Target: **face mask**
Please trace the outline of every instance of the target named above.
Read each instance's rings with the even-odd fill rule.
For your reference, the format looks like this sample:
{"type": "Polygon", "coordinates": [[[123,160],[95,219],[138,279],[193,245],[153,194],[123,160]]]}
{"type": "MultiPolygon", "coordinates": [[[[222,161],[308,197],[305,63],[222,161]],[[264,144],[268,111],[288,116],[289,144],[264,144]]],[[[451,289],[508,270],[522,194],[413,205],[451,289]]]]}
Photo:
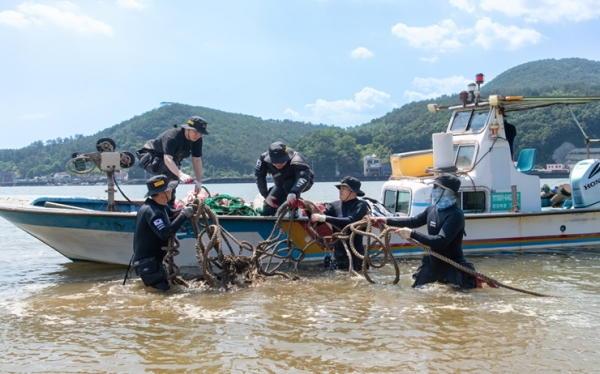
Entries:
{"type": "Polygon", "coordinates": [[[436,204],[439,200],[443,193],[443,189],[439,188],[433,188],[431,194],[432,204],[436,204]]]}

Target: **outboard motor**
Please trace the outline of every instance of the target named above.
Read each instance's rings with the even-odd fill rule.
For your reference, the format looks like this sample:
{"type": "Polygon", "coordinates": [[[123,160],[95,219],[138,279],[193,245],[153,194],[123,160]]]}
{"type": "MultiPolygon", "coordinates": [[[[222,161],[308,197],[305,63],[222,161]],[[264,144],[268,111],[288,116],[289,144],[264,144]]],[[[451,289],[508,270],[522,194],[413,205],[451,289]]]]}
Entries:
{"type": "Polygon", "coordinates": [[[573,169],[570,176],[570,184],[571,184],[573,204],[574,208],[585,208],[600,203],[600,160],[596,159],[587,159],[578,162],[573,169]]]}

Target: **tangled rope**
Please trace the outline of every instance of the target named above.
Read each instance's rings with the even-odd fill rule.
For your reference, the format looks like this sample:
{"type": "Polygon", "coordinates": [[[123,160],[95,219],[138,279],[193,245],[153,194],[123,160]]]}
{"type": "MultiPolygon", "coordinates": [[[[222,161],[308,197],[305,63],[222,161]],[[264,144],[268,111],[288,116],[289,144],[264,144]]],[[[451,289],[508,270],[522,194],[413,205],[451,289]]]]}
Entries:
{"type": "MultiPolygon", "coordinates": [[[[371,270],[381,269],[389,263],[394,269],[394,277],[390,284],[398,284],[400,277],[400,271],[398,263],[391,250],[390,241],[395,228],[379,223],[379,236],[373,233],[374,220],[370,215],[341,229],[337,227],[328,235],[324,235],[318,227],[325,224],[309,221],[306,227],[312,238],[303,248],[294,247],[291,232],[301,207],[309,215],[322,212],[317,205],[307,200],[298,200],[291,207],[286,203],[282,204],[277,213],[276,221],[268,238],[255,247],[247,241],[240,241],[220,226],[217,214],[206,201],[196,199],[190,205],[194,207],[195,214],[190,220],[196,239],[196,256],[203,275],[203,280],[212,287],[229,289],[234,286],[241,286],[263,281],[265,277],[278,275],[291,279],[299,279],[296,275],[291,276],[280,270],[284,264],[292,264],[295,271],[300,262],[304,259],[308,248],[316,243],[325,251],[332,253],[335,243],[341,240],[351,265],[353,255],[362,261],[361,273],[369,283],[383,283],[374,281],[370,274],[371,270]],[[367,239],[364,254],[359,253],[354,245],[355,235],[361,235],[367,239]],[[284,229],[284,220],[287,216],[287,228],[284,229]],[[231,243],[238,247],[237,253],[231,243]],[[243,253],[252,253],[248,257],[243,253]]],[[[414,239],[409,239],[413,244],[419,247],[425,252],[467,273],[480,278],[489,284],[536,296],[554,297],[558,296],[536,292],[505,284],[483,274],[465,267],[425,246],[414,239]]],[[[179,243],[174,235],[169,241],[165,258],[170,282],[190,288],[190,283],[178,278],[179,268],[173,260],[178,253],[179,243]]],[[[357,273],[349,266],[350,276],[357,273]]],[[[224,199],[233,199],[227,195],[218,195],[224,199]]]]}

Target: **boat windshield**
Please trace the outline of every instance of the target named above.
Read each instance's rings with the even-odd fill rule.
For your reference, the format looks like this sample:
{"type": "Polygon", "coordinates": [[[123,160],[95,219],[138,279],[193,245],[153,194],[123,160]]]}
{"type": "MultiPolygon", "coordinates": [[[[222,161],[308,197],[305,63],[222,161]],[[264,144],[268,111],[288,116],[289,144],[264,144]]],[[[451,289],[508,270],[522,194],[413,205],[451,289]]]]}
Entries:
{"type": "Polygon", "coordinates": [[[475,132],[479,132],[485,126],[489,113],[489,109],[483,109],[485,110],[480,110],[458,111],[454,113],[450,127],[450,131],[455,132],[464,132],[468,131],[475,132]]]}
{"type": "Polygon", "coordinates": [[[474,158],[476,146],[475,145],[469,144],[463,144],[459,145],[454,145],[455,165],[458,168],[466,169],[471,167],[474,158]]]}

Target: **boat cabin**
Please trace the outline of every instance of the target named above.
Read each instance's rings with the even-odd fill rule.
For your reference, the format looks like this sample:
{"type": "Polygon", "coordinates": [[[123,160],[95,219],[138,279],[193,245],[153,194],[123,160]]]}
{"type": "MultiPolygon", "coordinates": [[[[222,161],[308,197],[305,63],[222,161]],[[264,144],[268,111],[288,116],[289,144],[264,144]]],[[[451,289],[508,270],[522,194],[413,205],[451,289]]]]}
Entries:
{"type": "MultiPolygon", "coordinates": [[[[431,183],[438,173],[452,173],[461,179],[459,203],[465,213],[511,213],[515,212],[534,213],[542,211],[539,177],[527,174],[535,165],[536,149],[522,149],[516,165],[513,161],[512,147],[515,131],[503,118],[507,112],[561,104],[582,104],[600,100],[598,97],[538,98],[493,95],[486,101],[479,101],[477,97],[470,101],[463,99],[463,104],[449,107],[439,107],[435,104],[428,104],[428,110],[433,113],[447,110],[452,112],[446,132],[432,135],[433,149],[395,154],[391,156],[392,175],[382,188],[381,201],[390,212],[401,215],[414,216],[431,204],[431,183]]],[[[600,182],[596,192],[597,196],[577,199],[590,176],[591,165],[598,160],[584,160],[579,168],[580,180],[572,181],[574,208],[583,208],[600,203],[600,182]],[[577,182],[582,185],[578,190],[577,182]]],[[[576,166],[571,176],[577,171],[576,166]]]]}

